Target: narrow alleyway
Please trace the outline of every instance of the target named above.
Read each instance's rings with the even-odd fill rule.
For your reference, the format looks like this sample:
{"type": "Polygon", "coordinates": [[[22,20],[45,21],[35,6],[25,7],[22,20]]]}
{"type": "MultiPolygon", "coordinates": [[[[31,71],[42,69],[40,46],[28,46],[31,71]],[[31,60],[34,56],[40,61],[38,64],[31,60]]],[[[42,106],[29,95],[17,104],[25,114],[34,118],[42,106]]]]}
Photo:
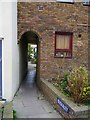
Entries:
{"type": "Polygon", "coordinates": [[[38,89],[35,84],[35,74],[36,72],[35,65],[33,65],[29,64],[29,66],[28,73],[26,78],[23,82],[21,86],[14,99],[13,104],[14,110],[16,111],[18,119],[19,118],[61,118],[61,117],[58,112],[57,113],[55,109],[54,111],[54,109],[47,100],[46,101],[43,95],[42,95],[38,89]]]}

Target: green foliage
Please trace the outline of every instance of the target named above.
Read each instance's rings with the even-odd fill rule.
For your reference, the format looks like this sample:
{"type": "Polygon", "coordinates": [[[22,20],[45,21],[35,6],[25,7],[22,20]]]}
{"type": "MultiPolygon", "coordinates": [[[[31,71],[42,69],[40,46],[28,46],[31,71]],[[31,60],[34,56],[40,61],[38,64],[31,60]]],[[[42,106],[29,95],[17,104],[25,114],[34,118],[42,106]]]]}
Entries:
{"type": "Polygon", "coordinates": [[[88,81],[88,74],[87,70],[83,67],[79,67],[78,69],[73,70],[70,74],[68,78],[68,86],[70,90],[71,94],[71,95],[74,99],[75,102],[79,103],[90,98],[90,87],[88,81]]]}
{"type": "Polygon", "coordinates": [[[61,89],[66,96],[70,96],[71,95],[69,90],[68,89],[68,81],[69,73],[65,73],[64,77],[65,78],[61,80],[60,83],[59,88],[61,88],[61,89]]]}
{"type": "Polygon", "coordinates": [[[67,90],[68,83],[68,79],[69,73],[65,73],[64,78],[62,79],[58,78],[60,79],[56,79],[58,80],[52,84],[56,87],[58,87],[59,90],[63,92],[66,96],[70,96],[70,93],[68,89],[67,90]],[[57,83],[57,81],[58,81],[58,82],[57,83]]]}
{"type": "Polygon", "coordinates": [[[13,120],[16,120],[17,118],[16,112],[17,111],[13,110],[13,120]]]}
{"type": "Polygon", "coordinates": [[[83,92],[82,93],[82,97],[85,98],[89,99],[90,97],[90,86],[86,86],[88,87],[84,87],[82,90],[83,92]]]}
{"type": "Polygon", "coordinates": [[[35,57],[34,62],[34,64],[37,64],[37,59],[35,57]]]}
{"type": "Polygon", "coordinates": [[[32,50],[31,46],[32,45],[28,44],[28,61],[30,61],[31,57],[30,55],[32,50]]]}
{"type": "Polygon", "coordinates": [[[31,44],[28,44],[28,61],[32,60],[31,59],[31,54],[34,54],[34,51],[32,47],[31,48],[31,44]]]}
{"type": "Polygon", "coordinates": [[[63,90],[65,90],[67,86],[68,82],[68,75],[70,74],[66,73],[63,80],[60,82],[60,85],[63,90]]]}
{"type": "Polygon", "coordinates": [[[59,87],[59,84],[56,82],[52,84],[56,87],[59,87]]]}
{"type": "Polygon", "coordinates": [[[64,95],[68,96],[72,96],[70,97],[73,98],[76,103],[81,103],[81,102],[86,104],[90,104],[90,81],[88,81],[89,79],[88,72],[85,67],[80,67],[78,68],[73,70],[69,73],[65,73],[65,75],[63,79],[59,79],[61,78],[59,76],[57,80],[56,78],[56,81],[52,84],[64,93],[64,95]]]}
{"type": "Polygon", "coordinates": [[[38,51],[34,52],[34,64],[37,64],[37,52],[38,51]]]}
{"type": "Polygon", "coordinates": [[[86,105],[90,105],[90,99],[88,100],[84,100],[82,103],[86,105]]]}

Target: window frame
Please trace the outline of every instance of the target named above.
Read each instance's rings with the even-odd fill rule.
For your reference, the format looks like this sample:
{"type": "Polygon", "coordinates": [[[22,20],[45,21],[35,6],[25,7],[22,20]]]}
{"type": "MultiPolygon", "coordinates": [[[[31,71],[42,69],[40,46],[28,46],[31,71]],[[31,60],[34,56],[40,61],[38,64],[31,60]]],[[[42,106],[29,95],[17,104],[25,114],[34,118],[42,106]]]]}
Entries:
{"type": "Polygon", "coordinates": [[[74,4],[74,0],[70,1],[66,0],[68,1],[60,0],[56,0],[56,2],[65,3],[74,4]]]}
{"type": "Polygon", "coordinates": [[[87,0],[83,0],[83,5],[86,6],[90,6],[90,0],[85,1],[87,0]]]}
{"type": "Polygon", "coordinates": [[[83,5],[86,6],[90,6],[90,0],[89,2],[85,3],[87,2],[83,2],[83,5]]]}
{"type": "Polygon", "coordinates": [[[55,46],[54,57],[57,58],[72,58],[72,51],[73,43],[72,45],[73,39],[73,32],[62,32],[56,31],[55,34],[55,46]],[[56,46],[56,36],[59,35],[70,35],[70,38],[69,49],[57,49],[56,46]],[[56,56],[56,52],[67,52],[71,53],[71,56],[66,57],[56,56]]]}

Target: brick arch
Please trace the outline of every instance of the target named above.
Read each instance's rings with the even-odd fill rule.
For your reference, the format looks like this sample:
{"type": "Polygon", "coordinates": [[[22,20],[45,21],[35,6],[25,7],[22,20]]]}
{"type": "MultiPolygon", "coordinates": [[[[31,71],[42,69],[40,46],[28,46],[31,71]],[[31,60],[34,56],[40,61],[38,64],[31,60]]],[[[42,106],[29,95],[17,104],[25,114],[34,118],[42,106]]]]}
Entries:
{"type": "Polygon", "coordinates": [[[35,34],[38,38],[39,42],[41,39],[40,31],[39,33],[37,30],[33,29],[28,29],[24,30],[26,29],[23,30],[18,32],[18,42],[17,40],[18,44],[20,42],[23,35],[28,32],[35,34]]]}

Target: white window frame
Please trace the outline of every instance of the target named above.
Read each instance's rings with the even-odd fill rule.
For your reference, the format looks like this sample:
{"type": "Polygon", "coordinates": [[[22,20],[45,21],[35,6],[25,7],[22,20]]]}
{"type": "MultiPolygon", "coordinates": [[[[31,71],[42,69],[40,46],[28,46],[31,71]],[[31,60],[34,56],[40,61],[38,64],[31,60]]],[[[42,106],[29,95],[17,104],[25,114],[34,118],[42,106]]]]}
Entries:
{"type": "Polygon", "coordinates": [[[90,5],[90,0],[83,0],[83,5],[90,5]]]}
{"type": "Polygon", "coordinates": [[[55,0],[58,2],[70,3],[74,3],[74,0],[55,0]]]}
{"type": "Polygon", "coordinates": [[[0,39],[2,42],[2,100],[4,97],[4,38],[0,37],[0,39]]]}

